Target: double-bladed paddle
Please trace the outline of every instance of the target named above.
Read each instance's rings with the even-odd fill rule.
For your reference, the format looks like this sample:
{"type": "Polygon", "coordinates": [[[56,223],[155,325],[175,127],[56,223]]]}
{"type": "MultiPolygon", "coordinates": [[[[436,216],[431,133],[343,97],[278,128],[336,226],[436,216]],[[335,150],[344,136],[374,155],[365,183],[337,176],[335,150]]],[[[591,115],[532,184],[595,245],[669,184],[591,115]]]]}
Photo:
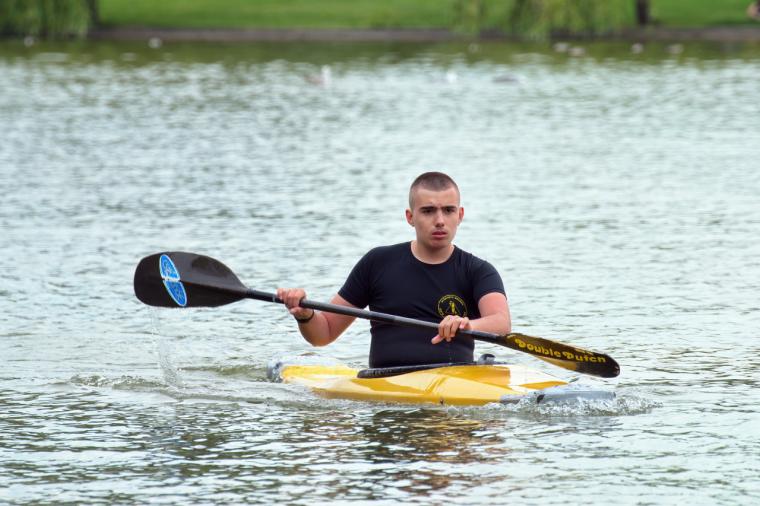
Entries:
{"type": "MultiPolygon", "coordinates": [[[[145,304],[162,307],[216,307],[248,298],[267,302],[284,303],[274,294],[247,288],[226,265],[210,257],[186,252],[165,252],[147,256],[140,261],[134,274],[134,288],[137,298],[145,304]]],[[[620,368],[616,361],[607,355],[563,344],[543,338],[516,333],[501,335],[471,330],[460,330],[457,334],[526,353],[557,366],[580,373],[609,378],[619,376],[620,368]]],[[[344,306],[318,302],[303,299],[299,303],[301,307],[403,326],[408,326],[429,329],[437,332],[438,327],[436,323],[344,306]]]]}

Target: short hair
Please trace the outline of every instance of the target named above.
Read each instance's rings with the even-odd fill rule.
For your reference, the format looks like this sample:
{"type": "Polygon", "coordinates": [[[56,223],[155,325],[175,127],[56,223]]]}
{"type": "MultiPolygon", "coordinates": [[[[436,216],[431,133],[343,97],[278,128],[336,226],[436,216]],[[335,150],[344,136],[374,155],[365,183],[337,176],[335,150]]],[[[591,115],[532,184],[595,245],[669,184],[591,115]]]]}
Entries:
{"type": "Polygon", "coordinates": [[[413,193],[415,189],[419,187],[434,191],[442,191],[452,187],[456,189],[459,195],[459,188],[453,179],[446,174],[439,172],[425,172],[417,177],[410,186],[409,195],[409,205],[410,209],[413,209],[413,193]]]}

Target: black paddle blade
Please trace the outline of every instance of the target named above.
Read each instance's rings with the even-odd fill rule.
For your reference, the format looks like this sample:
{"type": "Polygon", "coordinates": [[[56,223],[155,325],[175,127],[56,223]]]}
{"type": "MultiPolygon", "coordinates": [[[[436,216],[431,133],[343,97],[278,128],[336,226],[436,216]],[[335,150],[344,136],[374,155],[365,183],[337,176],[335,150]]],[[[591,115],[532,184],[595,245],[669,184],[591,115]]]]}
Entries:
{"type": "Polygon", "coordinates": [[[554,365],[580,373],[606,378],[617,377],[620,373],[620,367],[616,361],[607,355],[567,345],[539,337],[534,337],[521,334],[514,333],[504,336],[505,345],[513,349],[525,352],[554,365]]]}
{"type": "Polygon", "coordinates": [[[245,298],[247,288],[228,267],[213,258],[192,253],[180,252],[164,252],[147,256],[139,262],[134,275],[134,291],[138,299],[148,305],[162,307],[216,307],[240,300],[245,298]]]}

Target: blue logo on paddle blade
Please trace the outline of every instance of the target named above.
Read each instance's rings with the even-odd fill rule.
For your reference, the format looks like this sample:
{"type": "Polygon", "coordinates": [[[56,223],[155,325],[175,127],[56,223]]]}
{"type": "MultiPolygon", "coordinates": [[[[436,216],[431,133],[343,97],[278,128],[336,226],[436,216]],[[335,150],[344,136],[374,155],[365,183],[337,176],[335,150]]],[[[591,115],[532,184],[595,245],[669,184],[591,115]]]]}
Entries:
{"type": "Polygon", "coordinates": [[[178,270],[169,256],[164,254],[160,258],[159,267],[164,286],[169,294],[176,304],[182,307],[186,306],[187,302],[187,295],[184,286],[180,280],[180,276],[178,270]]]}
{"type": "Polygon", "coordinates": [[[187,298],[185,290],[183,285],[180,281],[176,281],[164,280],[163,282],[166,289],[173,300],[180,306],[184,307],[187,303],[187,298]]]}
{"type": "Polygon", "coordinates": [[[171,280],[175,281],[179,281],[180,277],[179,273],[170,257],[164,253],[160,258],[160,273],[162,278],[171,280]]]}

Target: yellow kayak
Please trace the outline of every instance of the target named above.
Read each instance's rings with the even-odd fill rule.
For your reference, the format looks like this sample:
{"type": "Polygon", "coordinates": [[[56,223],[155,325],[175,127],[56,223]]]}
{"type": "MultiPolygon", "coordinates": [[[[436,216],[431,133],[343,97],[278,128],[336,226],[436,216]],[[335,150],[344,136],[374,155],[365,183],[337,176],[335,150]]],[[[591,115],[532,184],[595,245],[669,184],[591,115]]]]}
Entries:
{"type": "MultiPolygon", "coordinates": [[[[316,394],[324,397],[368,401],[410,403],[428,403],[446,405],[483,405],[491,403],[515,403],[528,397],[538,403],[549,401],[574,401],[580,399],[607,399],[615,397],[612,392],[577,388],[565,381],[545,373],[520,365],[493,364],[485,365],[477,364],[442,366],[382,377],[361,377],[360,370],[342,365],[323,366],[317,365],[285,365],[278,363],[270,368],[270,379],[305,386],[316,394]]],[[[379,370],[365,370],[364,373],[379,370]]]]}

